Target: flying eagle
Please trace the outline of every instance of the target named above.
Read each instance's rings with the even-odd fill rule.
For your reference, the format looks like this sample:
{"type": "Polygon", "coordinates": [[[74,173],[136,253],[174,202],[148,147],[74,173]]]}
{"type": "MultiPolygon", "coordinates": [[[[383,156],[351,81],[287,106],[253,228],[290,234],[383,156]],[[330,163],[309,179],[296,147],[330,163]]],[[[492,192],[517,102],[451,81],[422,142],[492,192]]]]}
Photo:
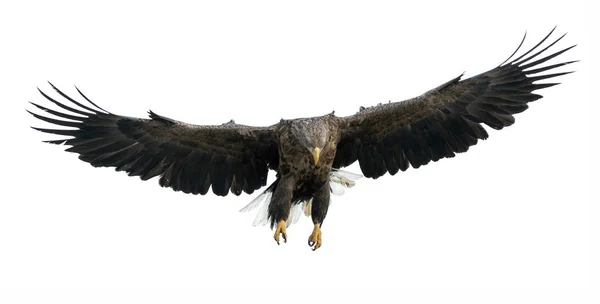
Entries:
{"type": "MultiPolygon", "coordinates": [[[[314,250],[322,246],[321,226],[327,213],[335,183],[351,186],[357,176],[339,171],[357,161],[364,176],[375,179],[387,173],[393,175],[411,167],[416,168],[466,151],[480,140],[487,139],[488,135],[482,124],[498,130],[515,123],[513,115],[528,109],[528,103],[543,97],[533,91],[553,86],[558,83],[537,83],[537,81],[557,77],[571,72],[543,73],[576,61],[541,66],[547,61],[574,47],[569,47],[548,55],[543,53],[562,39],[563,35],[543,49],[536,51],[553,33],[554,28],[542,41],[519,57],[511,61],[524,42],[525,36],[516,51],[498,67],[462,81],[461,75],[415,98],[360,109],[358,113],[345,117],[337,117],[333,113],[317,117],[290,119],[265,127],[241,125],[231,121],[222,125],[192,125],[149,112],[149,119],[134,118],[114,114],[99,107],[76,88],[86,103],[78,102],[50,84],[64,100],[60,102],[41,91],[42,96],[63,110],[58,111],[33,103],[36,108],[62,119],[46,117],[30,112],[36,118],[68,129],[33,128],[38,131],[71,137],[45,142],[70,146],[66,151],[78,153],[80,159],[96,167],[112,167],[145,180],[160,176],[159,185],[188,193],[205,195],[211,187],[213,194],[224,196],[230,192],[238,196],[243,192],[250,194],[266,185],[269,168],[277,172],[276,179],[259,198],[266,199],[264,222],[275,228],[274,240],[287,242],[286,228],[294,214],[293,209],[299,207],[312,217],[314,228],[308,239],[309,246],[314,250]]],[[[257,199],[244,209],[256,207],[257,199]]]]}

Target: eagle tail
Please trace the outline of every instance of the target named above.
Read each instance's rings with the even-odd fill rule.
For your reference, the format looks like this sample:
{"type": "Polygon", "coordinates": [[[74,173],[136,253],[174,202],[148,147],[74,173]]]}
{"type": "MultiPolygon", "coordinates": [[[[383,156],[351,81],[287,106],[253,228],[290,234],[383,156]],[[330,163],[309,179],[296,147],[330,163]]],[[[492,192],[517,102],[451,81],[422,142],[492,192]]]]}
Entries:
{"type": "MultiPolygon", "coordinates": [[[[268,207],[274,191],[277,186],[279,179],[277,179],[266,189],[248,204],[239,210],[241,212],[249,212],[257,208],[259,208],[254,221],[253,222],[253,226],[264,226],[269,223],[268,212],[268,207]]],[[[351,188],[356,184],[356,180],[361,179],[362,175],[336,169],[332,169],[330,177],[330,189],[332,194],[339,196],[344,194],[344,188],[351,188]]],[[[287,228],[288,226],[297,223],[303,212],[307,217],[311,215],[310,211],[311,209],[312,198],[301,202],[292,204],[289,216],[286,223],[287,228]]]]}

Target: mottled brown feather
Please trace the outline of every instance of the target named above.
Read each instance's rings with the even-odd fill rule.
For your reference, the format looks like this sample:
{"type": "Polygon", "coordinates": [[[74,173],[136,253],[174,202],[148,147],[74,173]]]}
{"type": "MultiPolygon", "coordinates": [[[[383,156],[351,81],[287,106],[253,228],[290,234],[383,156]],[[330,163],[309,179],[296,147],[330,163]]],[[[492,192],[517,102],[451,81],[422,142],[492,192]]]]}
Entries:
{"type": "Polygon", "coordinates": [[[50,114],[73,120],[73,122],[56,120],[32,113],[37,118],[61,126],[75,127],[75,130],[50,129],[36,129],[47,133],[72,136],[68,139],[51,141],[51,143],[70,145],[67,151],[80,154],[79,158],[97,167],[115,167],[117,171],[124,171],[133,176],[139,176],[144,180],[161,175],[159,182],[161,186],[170,187],[177,191],[196,194],[205,194],[211,185],[215,194],[223,196],[230,191],[238,196],[243,191],[250,193],[265,185],[268,169],[277,169],[279,160],[273,127],[254,127],[230,123],[224,125],[206,126],[188,124],[164,117],[150,111],[150,119],[144,119],[121,116],[106,112],[90,102],[95,109],[76,101],[52,86],[66,100],[84,109],[76,109],[54,99],[42,92],[42,95],[63,109],[66,113],[52,110],[36,105],[40,109],[50,114]],[[252,170],[243,171],[246,165],[252,170]]]}
{"type": "MultiPolygon", "coordinates": [[[[407,159],[414,168],[466,151],[481,139],[486,139],[488,135],[481,123],[498,130],[514,124],[514,114],[527,110],[527,103],[543,97],[532,92],[536,90],[552,86],[557,83],[538,84],[533,82],[563,75],[568,73],[557,73],[538,76],[530,76],[574,62],[570,61],[539,68],[527,70],[563,53],[573,47],[564,49],[532,62],[528,63],[561,39],[563,35],[547,47],[525,59],[517,61],[538,47],[540,43],[519,58],[479,75],[463,80],[459,76],[418,97],[399,102],[384,104],[368,108],[362,108],[357,114],[343,118],[346,127],[342,131],[333,167],[338,168],[347,166],[358,160],[362,171],[366,177],[377,178],[388,172],[392,175],[408,168],[407,159]]],[[[542,41],[550,36],[551,32],[542,41]]]]}

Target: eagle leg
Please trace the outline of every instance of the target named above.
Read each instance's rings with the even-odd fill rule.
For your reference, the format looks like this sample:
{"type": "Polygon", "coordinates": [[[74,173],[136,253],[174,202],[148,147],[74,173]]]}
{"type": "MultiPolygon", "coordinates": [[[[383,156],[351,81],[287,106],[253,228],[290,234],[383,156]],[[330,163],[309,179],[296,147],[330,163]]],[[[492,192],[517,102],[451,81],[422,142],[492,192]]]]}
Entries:
{"type": "Polygon", "coordinates": [[[287,176],[283,176],[280,180],[276,181],[277,185],[274,191],[268,207],[268,214],[271,224],[271,228],[275,227],[276,222],[277,224],[275,231],[274,238],[278,245],[280,244],[280,237],[283,237],[283,241],[287,243],[286,225],[286,221],[289,217],[293,192],[295,181],[293,177],[287,176]]]}
{"type": "Polygon", "coordinates": [[[326,180],[325,182],[314,194],[311,206],[311,215],[314,226],[313,231],[309,237],[308,242],[313,251],[321,247],[322,243],[322,236],[321,227],[327,213],[330,201],[330,191],[329,180],[326,180]]]}
{"type": "Polygon", "coordinates": [[[285,220],[281,220],[278,225],[275,231],[274,238],[278,245],[280,244],[280,235],[283,239],[284,243],[288,242],[287,241],[286,227],[286,223],[285,220]]]}
{"type": "Polygon", "coordinates": [[[320,225],[318,224],[314,224],[314,228],[312,233],[309,237],[308,241],[308,245],[311,247],[313,251],[321,247],[322,243],[322,237],[321,239],[322,234],[321,232],[320,225]]]}

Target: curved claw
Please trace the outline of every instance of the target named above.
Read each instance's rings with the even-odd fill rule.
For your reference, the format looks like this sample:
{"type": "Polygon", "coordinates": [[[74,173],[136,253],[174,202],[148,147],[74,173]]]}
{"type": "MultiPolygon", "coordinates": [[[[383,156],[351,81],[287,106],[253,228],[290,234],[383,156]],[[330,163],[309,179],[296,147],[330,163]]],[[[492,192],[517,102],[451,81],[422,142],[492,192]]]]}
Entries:
{"type": "Polygon", "coordinates": [[[312,234],[309,236],[308,243],[311,248],[312,246],[312,250],[314,251],[319,248],[320,248],[322,244],[322,240],[321,238],[322,234],[320,229],[319,224],[315,224],[314,227],[312,234]]]}
{"type": "Polygon", "coordinates": [[[274,238],[278,245],[280,245],[280,235],[283,239],[284,243],[288,243],[287,242],[286,225],[284,220],[281,220],[278,225],[275,231],[274,238]]]}

